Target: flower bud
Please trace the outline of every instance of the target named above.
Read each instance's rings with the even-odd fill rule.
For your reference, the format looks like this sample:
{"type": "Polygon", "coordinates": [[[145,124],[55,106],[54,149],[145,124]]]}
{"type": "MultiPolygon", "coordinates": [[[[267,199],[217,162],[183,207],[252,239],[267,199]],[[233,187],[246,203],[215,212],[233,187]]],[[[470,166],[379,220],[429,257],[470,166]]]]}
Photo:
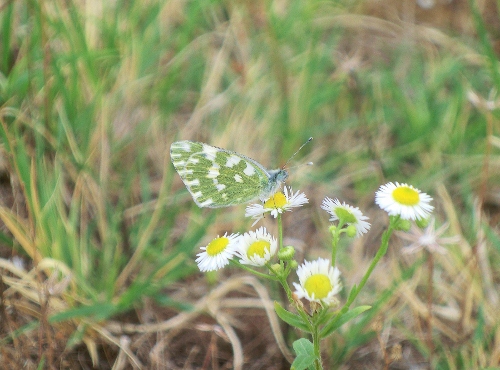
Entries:
{"type": "Polygon", "coordinates": [[[336,225],[331,225],[329,228],[330,233],[333,235],[335,234],[337,228],[336,225]]]}
{"type": "Polygon", "coordinates": [[[295,260],[291,260],[289,263],[289,265],[291,268],[292,269],[297,269],[298,267],[298,262],[295,260]]]}
{"type": "Polygon", "coordinates": [[[283,272],[283,267],[278,263],[271,265],[270,269],[274,274],[279,275],[283,272]]]}
{"type": "Polygon", "coordinates": [[[349,225],[346,229],[346,233],[348,237],[355,237],[357,233],[357,230],[355,226],[353,225],[349,225]]]}
{"type": "Polygon", "coordinates": [[[289,261],[293,259],[295,252],[295,250],[293,246],[287,246],[283,248],[281,248],[278,252],[278,258],[283,261],[289,261]]]}
{"type": "Polygon", "coordinates": [[[406,232],[410,230],[411,226],[411,222],[408,220],[406,220],[400,219],[397,224],[396,227],[397,230],[404,231],[406,232]]]}
{"type": "Polygon", "coordinates": [[[416,225],[421,229],[423,229],[427,227],[429,223],[429,218],[420,218],[415,220],[416,225]]]}

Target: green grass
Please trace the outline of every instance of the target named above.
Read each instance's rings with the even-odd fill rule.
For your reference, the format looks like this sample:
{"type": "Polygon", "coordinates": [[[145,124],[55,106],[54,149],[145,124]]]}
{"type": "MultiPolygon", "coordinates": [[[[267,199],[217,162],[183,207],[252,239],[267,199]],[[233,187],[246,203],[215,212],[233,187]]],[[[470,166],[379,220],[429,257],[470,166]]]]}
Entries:
{"type": "MultiPolygon", "coordinates": [[[[26,337],[50,340],[45,321],[59,329],[65,323],[64,336],[73,347],[84,343],[95,362],[102,342],[113,342],[102,333],[108,322],[142,309],[148,298],[179,311],[192,309],[191,303],[169,296],[169,289],[197,278],[194,252],[217,233],[248,228],[242,206],[218,211],[198,210],[181,184],[168,158],[170,142],[179,139],[197,140],[241,152],[270,167],[280,167],[310,135],[315,139],[294,159],[295,163],[315,162],[314,167],[291,169],[291,185],[309,191],[313,226],[324,227],[317,210],[323,196],[338,197],[359,206],[377,219],[372,193],[386,181],[408,182],[436,197],[438,219],[451,221],[453,233],[462,234],[465,243],[450,252],[450,260],[437,262],[447,283],[434,288],[438,293],[452,288],[462,321],[452,323],[456,336],[436,330],[436,362],[439,369],[481,369],[500,365],[489,355],[498,353],[498,313],[492,297],[500,272],[497,223],[498,147],[488,143],[488,135],[498,136],[498,111],[474,107],[466,97],[471,89],[486,99],[500,89],[497,57],[491,44],[489,30],[478,12],[470,12],[478,38],[429,27],[415,27],[412,39],[405,33],[411,26],[362,15],[364,1],[235,2],[204,0],[187,2],[120,1],[88,3],[17,1],[0,4],[0,129],[4,185],[11,194],[2,203],[0,245],[29,261],[30,279],[4,266],[5,297],[17,301],[25,319],[0,335],[5,348],[20,348],[16,338],[26,337]],[[49,298],[37,298],[37,293],[50,288],[58,292],[49,298]],[[477,198],[488,212],[480,217],[477,198]],[[483,276],[485,262],[493,275],[483,276]],[[477,253],[482,243],[485,255],[477,253]]],[[[352,362],[358,350],[377,339],[371,325],[381,315],[385,326],[395,326],[398,340],[411,344],[426,358],[425,341],[414,331],[405,329],[404,315],[415,315],[415,326],[422,317],[399,290],[410,280],[418,292],[425,290],[425,269],[401,262],[396,248],[388,257],[387,285],[370,278],[372,291],[359,298],[375,306],[371,313],[334,336],[331,346],[332,366],[352,362]]],[[[56,366],[55,354],[23,349],[37,365],[56,366]]],[[[338,259],[352,269],[363,259],[348,247],[338,259]]],[[[319,250],[329,243],[318,230],[302,238],[319,250]]],[[[345,284],[354,285],[357,274],[346,273],[345,284]]]]}

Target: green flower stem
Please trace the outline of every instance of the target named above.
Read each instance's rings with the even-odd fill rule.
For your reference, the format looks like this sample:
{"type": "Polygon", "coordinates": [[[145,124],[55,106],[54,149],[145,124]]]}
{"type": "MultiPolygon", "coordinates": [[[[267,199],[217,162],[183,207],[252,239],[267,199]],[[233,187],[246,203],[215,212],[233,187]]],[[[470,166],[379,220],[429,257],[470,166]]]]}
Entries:
{"type": "MultiPolygon", "coordinates": [[[[286,293],[288,299],[290,303],[294,306],[304,322],[307,323],[309,329],[313,334],[315,330],[318,331],[318,325],[311,322],[310,317],[305,311],[303,307],[296,302],[293,297],[293,293],[288,284],[287,279],[290,272],[290,265],[288,264],[283,274],[275,274],[275,276],[282,286],[286,293]]],[[[281,249],[283,246],[283,227],[281,214],[278,214],[278,232],[279,248],[281,249]]]]}
{"type": "Polygon", "coordinates": [[[312,339],[314,351],[314,354],[316,358],[314,362],[315,370],[323,370],[322,362],[321,360],[320,343],[321,341],[319,324],[313,321],[311,317],[305,311],[303,306],[298,304],[293,298],[293,293],[289,287],[285,277],[281,277],[279,280],[284,289],[286,293],[290,303],[294,306],[297,312],[300,316],[302,318],[303,322],[307,324],[309,330],[312,334],[312,339]]]}
{"type": "Polygon", "coordinates": [[[335,322],[339,320],[343,314],[347,312],[350,306],[364,286],[379,261],[386,253],[388,248],[390,236],[391,236],[399,219],[398,217],[391,220],[387,230],[383,233],[380,247],[377,253],[371,263],[365,274],[357,287],[353,288],[355,292],[351,292],[347,301],[342,308],[337,316],[332,320],[335,322]]]}
{"type": "Polygon", "coordinates": [[[428,285],[427,308],[428,312],[427,319],[427,342],[429,353],[429,363],[432,367],[433,360],[434,346],[432,337],[433,321],[432,307],[433,303],[433,281],[434,261],[434,257],[432,253],[426,250],[426,254],[428,266],[428,285]]]}
{"type": "MultiPolygon", "coordinates": [[[[319,324],[313,321],[302,305],[300,305],[293,299],[293,293],[288,284],[287,279],[291,269],[288,263],[283,273],[277,275],[271,268],[270,270],[281,284],[286,293],[289,302],[296,308],[297,312],[301,317],[304,323],[306,323],[310,332],[312,333],[312,338],[315,358],[314,364],[315,370],[323,370],[320,347],[320,341],[321,343],[319,324]]],[[[279,250],[283,248],[283,231],[282,214],[278,213],[277,219],[278,225],[278,246],[279,250]]],[[[338,243],[339,236],[337,236],[337,245],[338,243]]]]}
{"type": "Polygon", "coordinates": [[[321,311],[316,311],[312,318],[312,328],[313,326],[312,334],[313,350],[315,358],[314,364],[315,370],[322,370],[323,368],[322,360],[321,355],[321,349],[320,345],[321,341],[320,328],[320,323],[323,322],[325,316],[329,311],[328,307],[322,307],[321,311]]]}
{"type": "Polygon", "coordinates": [[[279,251],[282,247],[283,249],[283,235],[282,218],[282,214],[280,213],[279,212],[277,217],[278,227],[278,249],[279,251]]]}
{"type": "Polygon", "coordinates": [[[378,251],[364,276],[358,286],[357,286],[355,295],[353,295],[349,303],[349,306],[355,298],[362,289],[366,283],[371,274],[381,258],[386,254],[388,248],[390,236],[391,236],[394,230],[394,225],[397,221],[393,223],[391,222],[387,230],[383,233],[382,238],[381,245],[378,251]]]}
{"type": "Polygon", "coordinates": [[[269,279],[269,280],[278,281],[279,279],[278,277],[259,272],[251,268],[246,265],[242,264],[236,260],[231,258],[230,263],[251,273],[262,278],[269,279]]]}
{"type": "Polygon", "coordinates": [[[287,276],[277,276],[278,280],[281,284],[286,293],[288,300],[292,303],[294,302],[293,298],[293,294],[287,282],[286,277],[287,276]]]}
{"type": "Polygon", "coordinates": [[[340,235],[342,231],[342,227],[343,225],[339,222],[338,226],[335,228],[335,232],[333,233],[332,234],[332,251],[331,266],[335,266],[336,260],[336,256],[338,249],[338,245],[340,237],[340,235]]]}
{"type": "Polygon", "coordinates": [[[313,344],[314,352],[316,359],[314,363],[315,367],[315,370],[321,370],[323,369],[321,357],[320,343],[319,326],[315,323],[314,328],[314,329],[312,333],[313,344]]]}
{"type": "MultiPolygon", "coordinates": [[[[319,332],[319,325],[311,321],[310,317],[305,311],[303,307],[296,302],[293,298],[293,293],[288,284],[287,279],[288,274],[277,274],[268,266],[271,272],[274,276],[280,283],[285,291],[288,299],[290,303],[295,307],[298,313],[301,317],[304,323],[306,323],[310,332],[313,333],[316,331],[319,332]]],[[[319,339],[319,334],[318,337],[319,339]]]]}

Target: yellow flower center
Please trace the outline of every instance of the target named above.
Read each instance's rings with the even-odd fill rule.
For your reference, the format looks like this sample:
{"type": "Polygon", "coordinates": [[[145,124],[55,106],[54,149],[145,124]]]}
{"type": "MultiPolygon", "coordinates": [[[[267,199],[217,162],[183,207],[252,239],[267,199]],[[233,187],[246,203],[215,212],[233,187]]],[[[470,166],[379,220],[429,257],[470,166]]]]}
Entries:
{"type": "Polygon", "coordinates": [[[419,202],[419,195],[418,191],[407,186],[400,186],[402,187],[398,187],[393,191],[392,195],[395,201],[403,205],[412,206],[417,205],[419,202]]]}
{"type": "Polygon", "coordinates": [[[277,192],[267,200],[264,204],[264,208],[282,208],[288,203],[286,198],[282,192],[277,192]]]}
{"type": "Polygon", "coordinates": [[[327,297],[328,293],[332,290],[332,286],[330,280],[328,276],[323,274],[316,274],[311,276],[305,281],[304,286],[305,289],[311,298],[314,292],[314,299],[323,299],[327,297]]]}
{"type": "Polygon", "coordinates": [[[260,240],[252,243],[249,247],[247,252],[247,256],[250,258],[255,255],[257,255],[261,257],[264,257],[266,250],[270,251],[270,242],[264,240],[260,240]]]}
{"type": "Polygon", "coordinates": [[[220,238],[216,238],[209,243],[206,248],[206,251],[209,256],[213,256],[217,255],[223,251],[225,250],[229,243],[229,239],[226,237],[218,237],[220,238]]]}

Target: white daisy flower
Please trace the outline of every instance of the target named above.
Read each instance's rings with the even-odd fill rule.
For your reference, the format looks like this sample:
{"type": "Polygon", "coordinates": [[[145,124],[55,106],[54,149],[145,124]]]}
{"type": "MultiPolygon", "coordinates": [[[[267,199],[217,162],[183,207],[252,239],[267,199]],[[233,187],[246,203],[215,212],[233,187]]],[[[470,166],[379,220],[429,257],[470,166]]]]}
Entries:
{"type": "Polygon", "coordinates": [[[369,217],[364,216],[358,207],[353,207],[343,202],[342,205],[338,199],[333,200],[327,196],[322,203],[321,208],[327,211],[331,216],[330,221],[339,221],[345,224],[355,226],[356,230],[356,236],[358,237],[365,233],[369,230],[371,225],[366,221],[369,217]]]}
{"type": "Polygon", "coordinates": [[[228,236],[226,232],[223,237],[218,236],[214,239],[205,247],[200,247],[203,251],[197,255],[196,261],[201,272],[219,270],[228,264],[230,259],[232,258],[235,252],[235,246],[239,238],[239,234],[232,234],[228,236]]]}
{"type": "Polygon", "coordinates": [[[375,196],[375,202],[391,216],[400,215],[401,219],[412,220],[428,218],[434,207],[428,203],[433,200],[428,194],[424,193],[410,185],[389,182],[389,183],[381,186],[375,196]]]}
{"type": "Polygon", "coordinates": [[[402,252],[406,254],[416,253],[423,249],[427,249],[431,253],[436,252],[442,254],[446,254],[447,250],[443,245],[459,243],[460,237],[457,235],[450,237],[441,237],[446,231],[450,224],[445,223],[436,230],[435,227],[435,220],[432,216],[426,229],[421,229],[414,225],[413,224],[410,233],[397,232],[397,235],[406,240],[412,242],[409,246],[405,247],[402,252]]]}
{"type": "Polygon", "coordinates": [[[276,253],[278,247],[276,238],[275,238],[267,232],[266,228],[262,227],[254,231],[250,231],[242,235],[239,239],[235,252],[236,255],[241,258],[239,263],[256,266],[264,266],[276,253]]]}
{"type": "Polygon", "coordinates": [[[261,219],[263,218],[266,213],[270,213],[275,219],[280,214],[293,208],[302,206],[304,204],[308,203],[308,199],[305,194],[298,191],[294,194],[291,187],[284,186],[284,193],[279,191],[272,196],[262,204],[253,204],[246,207],[245,217],[250,217],[255,219],[254,225],[261,219]]]}
{"type": "Polygon", "coordinates": [[[342,285],[340,281],[340,272],[337,267],[330,266],[330,260],[319,258],[315,261],[306,261],[298,267],[297,272],[300,284],[294,283],[293,284],[296,289],[295,293],[299,299],[304,298],[312,302],[322,302],[328,305],[337,304],[337,299],[333,296],[340,292],[342,285]]]}

